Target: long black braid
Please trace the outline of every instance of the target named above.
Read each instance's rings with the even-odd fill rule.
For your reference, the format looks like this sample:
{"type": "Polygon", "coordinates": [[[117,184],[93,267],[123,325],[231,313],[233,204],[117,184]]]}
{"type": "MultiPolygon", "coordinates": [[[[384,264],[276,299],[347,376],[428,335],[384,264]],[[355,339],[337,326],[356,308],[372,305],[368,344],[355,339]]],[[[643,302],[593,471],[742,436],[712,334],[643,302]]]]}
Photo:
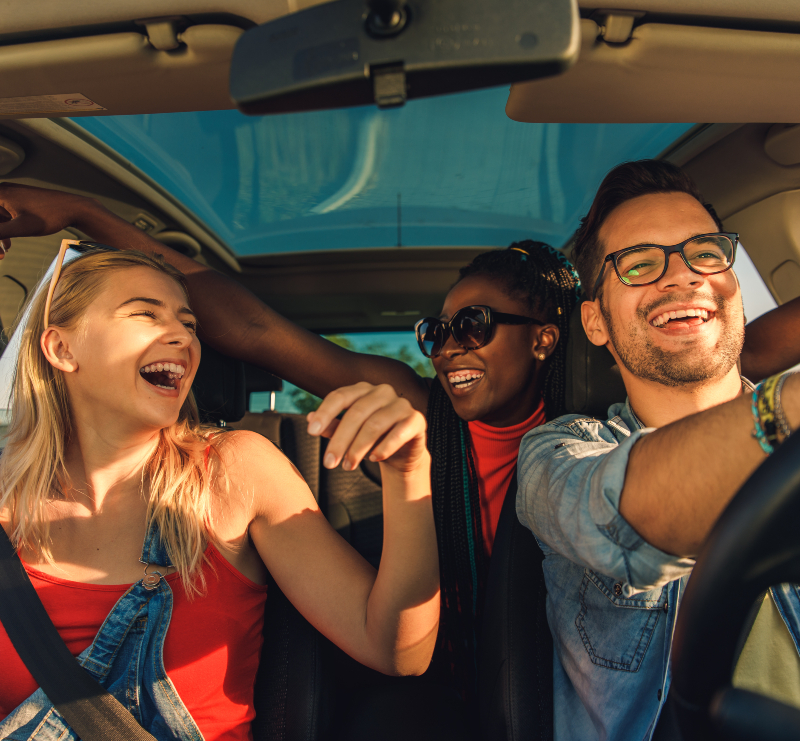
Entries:
{"type": "MultiPolygon", "coordinates": [[[[467,700],[474,699],[477,691],[477,641],[483,604],[483,590],[488,564],[484,545],[477,475],[467,422],[459,418],[439,380],[434,379],[428,403],[428,445],[433,461],[432,478],[433,504],[439,549],[442,602],[442,623],[436,663],[451,674],[457,688],[467,700]]],[[[579,294],[577,274],[564,256],[544,243],[527,240],[513,244],[507,249],[483,253],[460,271],[459,281],[469,276],[483,276],[500,282],[510,296],[524,301],[533,317],[558,327],[561,337],[547,364],[543,389],[546,417],[551,419],[563,413],[565,402],[565,357],[570,316],[579,294]]]]}

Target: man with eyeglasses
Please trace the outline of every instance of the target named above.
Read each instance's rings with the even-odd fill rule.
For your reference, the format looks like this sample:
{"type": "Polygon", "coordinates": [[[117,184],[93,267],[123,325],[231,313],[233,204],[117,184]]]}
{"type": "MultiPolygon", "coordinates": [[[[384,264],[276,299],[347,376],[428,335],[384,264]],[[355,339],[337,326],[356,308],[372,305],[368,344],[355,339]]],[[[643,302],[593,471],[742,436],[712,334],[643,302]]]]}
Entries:
{"type": "MultiPolygon", "coordinates": [[[[656,726],[669,687],[671,642],[679,603],[696,555],[722,510],[759,463],[800,424],[800,375],[774,376],[756,391],[739,373],[737,365],[744,341],[744,318],[740,288],[733,270],[738,236],[724,231],[715,211],[705,203],[693,182],[675,166],[655,160],[622,164],[608,174],[577,234],[573,257],[583,285],[592,292],[581,306],[583,326],[591,343],[609,348],[619,367],[629,398],[611,407],[606,422],[569,414],[527,433],[520,450],[517,510],[520,521],[534,532],[545,554],[544,569],[548,592],[548,619],[555,643],[554,700],[556,741],[648,740],[664,731],[656,726]]],[[[785,585],[772,588],[760,608],[737,665],[733,683],[800,706],[800,601],[797,589],[785,585]]]]}

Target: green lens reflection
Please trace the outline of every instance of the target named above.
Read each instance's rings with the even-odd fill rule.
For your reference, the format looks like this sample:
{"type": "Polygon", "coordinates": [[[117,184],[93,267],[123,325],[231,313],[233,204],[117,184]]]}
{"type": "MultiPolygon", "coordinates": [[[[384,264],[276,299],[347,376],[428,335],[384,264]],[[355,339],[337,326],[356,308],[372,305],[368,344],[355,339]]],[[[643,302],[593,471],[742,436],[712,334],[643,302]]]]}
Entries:
{"type": "Polygon", "coordinates": [[[630,284],[644,283],[653,279],[663,269],[664,261],[664,253],[661,249],[652,247],[644,247],[630,250],[619,255],[616,262],[618,272],[623,282],[630,284]]]}

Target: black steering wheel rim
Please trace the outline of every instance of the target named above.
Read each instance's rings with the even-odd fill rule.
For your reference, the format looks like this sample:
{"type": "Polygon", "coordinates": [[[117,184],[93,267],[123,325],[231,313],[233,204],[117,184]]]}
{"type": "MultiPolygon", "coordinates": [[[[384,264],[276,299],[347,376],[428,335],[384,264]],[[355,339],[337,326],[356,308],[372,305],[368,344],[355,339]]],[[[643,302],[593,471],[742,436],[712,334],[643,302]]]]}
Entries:
{"type": "Polygon", "coordinates": [[[718,520],[698,558],[681,604],[673,646],[673,666],[670,699],[684,738],[695,740],[746,738],[749,731],[741,726],[743,722],[758,729],[758,735],[748,737],[766,739],[800,738],[800,711],[731,686],[734,662],[743,627],[756,599],[770,586],[787,582],[800,582],[800,438],[799,434],[792,436],[759,466],[738,492],[718,520]],[[750,718],[740,711],[730,714],[734,703],[752,708],[750,714],[764,715],[767,710],[778,718],[779,728],[768,718],[750,718]]]}

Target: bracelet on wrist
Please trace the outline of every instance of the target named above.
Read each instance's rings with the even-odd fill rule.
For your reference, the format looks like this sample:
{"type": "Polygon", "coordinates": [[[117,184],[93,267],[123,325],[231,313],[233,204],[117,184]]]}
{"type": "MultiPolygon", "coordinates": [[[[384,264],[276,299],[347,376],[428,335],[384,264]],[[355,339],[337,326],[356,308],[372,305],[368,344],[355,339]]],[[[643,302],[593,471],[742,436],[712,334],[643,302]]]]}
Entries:
{"type": "Polygon", "coordinates": [[[775,388],[774,399],[774,406],[775,418],[778,429],[785,439],[791,435],[793,431],[786,418],[781,401],[781,394],[783,386],[787,378],[794,373],[791,372],[781,374],[775,388]]]}
{"type": "Polygon", "coordinates": [[[767,455],[771,455],[774,449],[768,440],[763,429],[759,413],[759,386],[751,395],[751,412],[753,416],[754,428],[752,435],[758,442],[763,452],[767,455]]]}
{"type": "Polygon", "coordinates": [[[773,449],[779,445],[782,441],[779,437],[779,431],[775,413],[775,393],[777,385],[781,377],[779,374],[768,378],[757,386],[757,408],[760,426],[768,443],[773,449]]]}

